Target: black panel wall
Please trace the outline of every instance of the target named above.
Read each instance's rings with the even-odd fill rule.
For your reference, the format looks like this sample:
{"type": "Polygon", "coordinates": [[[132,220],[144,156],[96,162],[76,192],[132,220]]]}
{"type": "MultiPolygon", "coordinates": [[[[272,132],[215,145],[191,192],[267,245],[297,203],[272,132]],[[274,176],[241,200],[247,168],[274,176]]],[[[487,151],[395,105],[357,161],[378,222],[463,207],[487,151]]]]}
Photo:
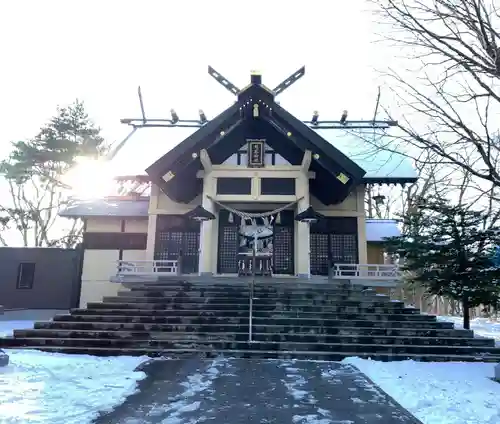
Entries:
{"type": "Polygon", "coordinates": [[[251,195],[251,178],[217,178],[217,194],[226,195],[230,195],[234,194],[239,195],[251,195]]]}
{"type": "Polygon", "coordinates": [[[261,178],[261,195],[295,195],[296,189],[295,178],[261,178]]]}

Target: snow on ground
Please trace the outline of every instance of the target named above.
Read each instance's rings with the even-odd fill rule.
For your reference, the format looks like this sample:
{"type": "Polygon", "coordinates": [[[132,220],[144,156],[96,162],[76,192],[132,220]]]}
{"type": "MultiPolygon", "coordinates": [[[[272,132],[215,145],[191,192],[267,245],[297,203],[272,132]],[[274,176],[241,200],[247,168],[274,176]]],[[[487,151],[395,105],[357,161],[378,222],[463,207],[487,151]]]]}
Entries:
{"type": "Polygon", "coordinates": [[[34,321],[21,320],[17,321],[0,321],[0,337],[12,336],[14,330],[23,329],[30,329],[34,327],[34,321]]]}
{"type": "MultiPolygon", "coordinates": [[[[11,359],[9,365],[0,369],[0,423],[17,424],[90,424],[97,416],[99,411],[107,411],[120,404],[137,389],[137,382],[146,377],[145,373],[135,370],[137,366],[145,361],[148,357],[96,357],[88,355],[71,355],[25,350],[6,350],[11,359]]],[[[1,321],[0,326],[0,337],[11,335],[14,329],[33,328],[33,321],[1,321]]]]}
{"type": "MultiPolygon", "coordinates": [[[[472,331],[473,329],[475,335],[481,337],[492,338],[496,340],[496,345],[500,348],[500,321],[492,319],[484,318],[475,318],[471,320],[470,326],[472,331]]],[[[455,316],[437,316],[438,321],[451,322],[455,323],[455,328],[459,329],[463,329],[463,318],[455,316]]]]}
{"type": "Polygon", "coordinates": [[[425,424],[500,424],[500,384],[491,380],[494,375],[494,364],[482,363],[441,363],[406,361],[388,362],[381,362],[355,358],[346,358],[342,362],[356,366],[380,387],[425,424]]]}

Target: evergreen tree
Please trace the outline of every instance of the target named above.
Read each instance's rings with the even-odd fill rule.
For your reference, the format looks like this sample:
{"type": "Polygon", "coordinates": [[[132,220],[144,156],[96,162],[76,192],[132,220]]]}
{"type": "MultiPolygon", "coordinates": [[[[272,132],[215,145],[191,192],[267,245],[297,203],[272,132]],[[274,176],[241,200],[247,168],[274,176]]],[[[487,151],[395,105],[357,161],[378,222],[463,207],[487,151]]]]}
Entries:
{"type": "MultiPolygon", "coordinates": [[[[77,222],[62,234],[52,235],[50,231],[53,227],[59,212],[69,202],[67,188],[63,181],[63,177],[75,164],[78,157],[98,157],[103,150],[103,139],[100,135],[100,129],[95,127],[87,114],[83,103],[77,101],[67,107],[58,107],[56,115],[45,125],[40,130],[34,138],[24,141],[13,142],[13,150],[7,159],[0,162],[0,174],[4,179],[3,183],[9,195],[0,199],[0,230],[17,230],[21,236],[24,246],[57,246],[72,247],[78,242],[81,230],[77,222]]],[[[7,246],[5,236],[0,242],[7,246]]]]}
{"type": "Polygon", "coordinates": [[[464,316],[464,328],[470,329],[470,308],[481,305],[488,306],[498,306],[500,291],[500,269],[494,262],[492,250],[500,244],[500,228],[485,225],[489,217],[484,212],[472,210],[468,207],[451,205],[445,201],[433,200],[424,203],[410,210],[404,217],[404,233],[400,236],[387,239],[389,252],[398,254],[405,277],[411,283],[417,283],[425,287],[430,294],[449,297],[462,303],[464,316]]]}

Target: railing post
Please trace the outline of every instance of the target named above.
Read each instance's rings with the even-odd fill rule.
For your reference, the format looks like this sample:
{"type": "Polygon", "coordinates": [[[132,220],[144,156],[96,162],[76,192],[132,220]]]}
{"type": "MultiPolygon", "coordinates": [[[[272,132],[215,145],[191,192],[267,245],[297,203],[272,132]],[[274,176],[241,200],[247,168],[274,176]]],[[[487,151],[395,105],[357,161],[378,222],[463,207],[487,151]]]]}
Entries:
{"type": "Polygon", "coordinates": [[[182,249],[179,253],[177,261],[177,275],[182,275],[182,255],[182,249]]]}

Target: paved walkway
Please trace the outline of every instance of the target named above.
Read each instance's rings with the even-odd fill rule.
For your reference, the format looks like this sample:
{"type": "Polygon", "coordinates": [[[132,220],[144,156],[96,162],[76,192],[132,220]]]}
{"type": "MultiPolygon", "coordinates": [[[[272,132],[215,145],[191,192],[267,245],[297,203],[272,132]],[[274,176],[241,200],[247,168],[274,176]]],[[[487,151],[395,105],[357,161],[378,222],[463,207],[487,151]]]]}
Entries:
{"type": "Polygon", "coordinates": [[[141,383],[141,391],[111,413],[99,418],[95,424],[193,424],[197,423],[270,424],[421,424],[356,368],[338,363],[276,360],[217,359],[213,360],[185,359],[179,360],[153,361],[145,370],[149,377],[141,383]]]}

